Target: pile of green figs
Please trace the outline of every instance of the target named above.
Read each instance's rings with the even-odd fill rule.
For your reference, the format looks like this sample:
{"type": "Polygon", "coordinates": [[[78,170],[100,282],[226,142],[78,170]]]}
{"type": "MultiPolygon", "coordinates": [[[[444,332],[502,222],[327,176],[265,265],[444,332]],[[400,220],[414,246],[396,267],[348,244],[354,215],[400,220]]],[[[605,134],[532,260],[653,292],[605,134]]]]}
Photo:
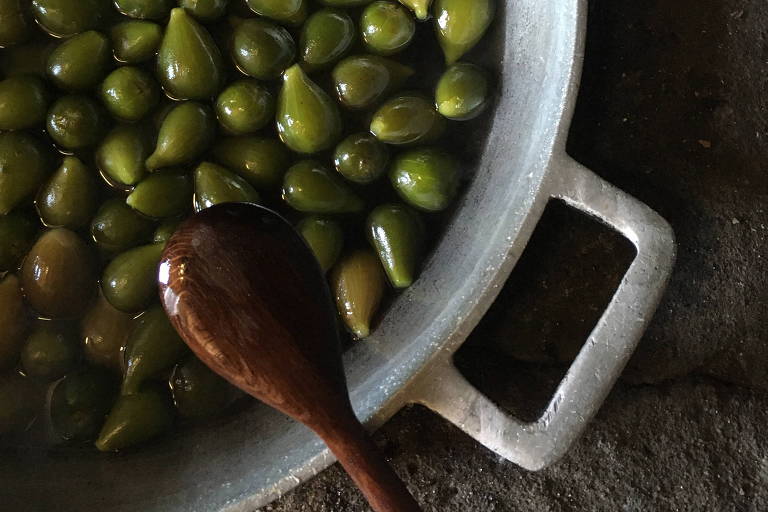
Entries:
{"type": "Polygon", "coordinates": [[[166,242],[183,218],[217,203],[237,201],[260,203],[278,211],[295,224],[326,273],[343,322],[354,339],[368,336],[383,300],[415,282],[429,242],[460,188],[462,166],[443,138],[446,129],[478,116],[491,100],[489,73],[462,58],[484,35],[494,16],[493,0],[183,0],[0,0],[0,442],[19,442],[39,425],[51,426],[59,444],[92,443],[101,451],[121,450],[159,436],[176,426],[211,419],[228,409],[242,395],[195,358],[173,329],[157,300],[157,267],[166,242]],[[417,83],[420,32],[437,43],[426,58],[443,63],[426,88],[417,83]]]}

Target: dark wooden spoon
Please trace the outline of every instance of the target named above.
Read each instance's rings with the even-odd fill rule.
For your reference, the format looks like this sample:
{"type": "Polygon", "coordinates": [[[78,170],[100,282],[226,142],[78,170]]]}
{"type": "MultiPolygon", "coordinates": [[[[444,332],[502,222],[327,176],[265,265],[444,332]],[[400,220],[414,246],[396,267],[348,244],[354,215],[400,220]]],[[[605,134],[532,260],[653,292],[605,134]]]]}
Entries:
{"type": "Polygon", "coordinates": [[[343,370],[335,308],[324,276],[310,249],[289,223],[271,210],[251,204],[229,203],[205,209],[181,224],[166,246],[159,270],[160,297],[172,323],[195,354],[212,369],[237,387],[308,426],[324,440],[377,512],[405,512],[421,510],[404,485],[379,453],[352,410],[343,370]]]}

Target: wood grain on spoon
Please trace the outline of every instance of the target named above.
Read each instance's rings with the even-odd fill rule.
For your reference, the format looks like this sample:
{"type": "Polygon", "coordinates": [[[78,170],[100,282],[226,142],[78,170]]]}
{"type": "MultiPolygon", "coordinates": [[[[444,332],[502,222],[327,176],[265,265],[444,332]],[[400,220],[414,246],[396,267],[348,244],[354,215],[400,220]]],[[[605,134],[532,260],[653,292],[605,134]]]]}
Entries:
{"type": "Polygon", "coordinates": [[[324,276],[309,248],[288,223],[277,214],[265,208],[247,204],[222,204],[202,211],[183,223],[167,244],[160,267],[160,293],[163,304],[173,324],[196,355],[216,372],[239,388],[310,427],[324,440],[377,512],[404,512],[420,510],[404,485],[378,452],[354,414],[349,399],[342,364],[336,314],[324,276]]]}

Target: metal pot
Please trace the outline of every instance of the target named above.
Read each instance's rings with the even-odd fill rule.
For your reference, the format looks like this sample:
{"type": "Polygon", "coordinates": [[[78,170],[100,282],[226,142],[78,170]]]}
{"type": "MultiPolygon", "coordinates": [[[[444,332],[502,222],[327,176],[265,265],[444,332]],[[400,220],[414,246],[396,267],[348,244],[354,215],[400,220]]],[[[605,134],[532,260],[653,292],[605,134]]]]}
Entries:
{"type": "MultiPolygon", "coordinates": [[[[582,0],[518,0],[499,3],[495,60],[501,63],[501,89],[475,177],[417,282],[395,301],[371,338],[354,346],[344,357],[355,412],[374,429],[407,403],[423,403],[496,452],[527,469],[540,469],[563,455],[596,412],[636,346],[658,302],[675,259],[673,235],[667,223],[646,206],[607,183],[566,156],[565,143],[579,81],[584,39],[586,2],[582,0]],[[522,252],[549,199],[558,198],[615,228],[635,245],[638,253],[612,300],[562,382],[541,419],[528,425],[508,416],[472,386],[454,368],[451,357],[489,307],[522,252]]],[[[176,434],[175,438],[140,451],[114,456],[81,453],[76,457],[54,457],[30,448],[23,453],[4,454],[0,463],[0,502],[3,510],[122,510],[134,512],[250,511],[262,506],[334,462],[323,444],[307,429],[259,405],[220,424],[176,434]]]]}

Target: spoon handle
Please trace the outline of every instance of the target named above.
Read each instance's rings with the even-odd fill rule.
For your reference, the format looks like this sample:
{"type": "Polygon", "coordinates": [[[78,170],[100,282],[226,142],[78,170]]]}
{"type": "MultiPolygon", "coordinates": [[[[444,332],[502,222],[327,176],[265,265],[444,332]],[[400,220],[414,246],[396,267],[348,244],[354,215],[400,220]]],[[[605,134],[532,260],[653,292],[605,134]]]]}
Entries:
{"type": "Polygon", "coordinates": [[[334,432],[320,434],[330,449],[366,498],[372,509],[376,512],[420,512],[421,509],[398,476],[388,464],[359,421],[355,418],[345,422],[342,433],[339,428],[334,432]]]}

